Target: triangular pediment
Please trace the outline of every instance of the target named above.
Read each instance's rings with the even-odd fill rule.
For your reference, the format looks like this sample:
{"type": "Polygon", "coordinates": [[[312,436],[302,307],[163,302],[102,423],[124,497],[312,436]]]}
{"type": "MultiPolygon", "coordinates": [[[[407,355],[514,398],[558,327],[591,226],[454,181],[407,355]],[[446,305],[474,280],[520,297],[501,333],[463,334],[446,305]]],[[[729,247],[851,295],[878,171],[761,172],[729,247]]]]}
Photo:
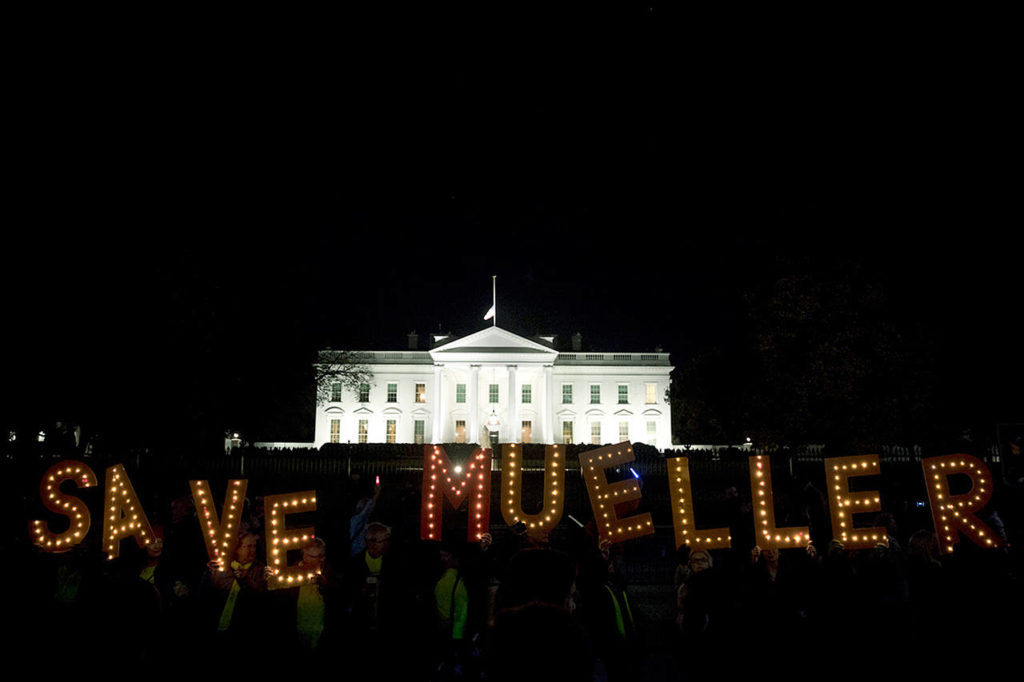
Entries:
{"type": "Polygon", "coordinates": [[[475,353],[482,354],[531,354],[556,356],[557,352],[550,348],[539,343],[497,327],[490,327],[468,336],[459,338],[437,347],[430,351],[432,356],[442,358],[449,354],[475,353]]]}

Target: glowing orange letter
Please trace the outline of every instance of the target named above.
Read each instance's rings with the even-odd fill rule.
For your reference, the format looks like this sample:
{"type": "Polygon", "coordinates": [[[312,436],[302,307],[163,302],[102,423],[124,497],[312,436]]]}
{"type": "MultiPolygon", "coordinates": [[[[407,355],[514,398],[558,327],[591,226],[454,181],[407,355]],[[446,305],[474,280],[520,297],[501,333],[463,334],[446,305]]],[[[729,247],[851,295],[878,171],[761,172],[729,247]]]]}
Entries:
{"type": "Polygon", "coordinates": [[[103,533],[108,559],[118,558],[121,540],[130,537],[134,537],[139,547],[143,548],[153,540],[154,534],[135,491],[121,463],[106,469],[106,487],[104,499],[104,516],[103,533]]]}
{"type": "Polygon", "coordinates": [[[291,529],[286,529],[286,515],[304,512],[315,512],[317,508],[315,490],[294,493],[264,496],[264,509],[268,531],[267,546],[267,566],[276,570],[276,574],[268,582],[268,589],[286,588],[304,584],[315,577],[305,573],[297,566],[288,566],[287,561],[288,550],[301,550],[304,544],[314,536],[314,528],[306,527],[291,529]]]}
{"type": "Polygon", "coordinates": [[[853,525],[852,515],[881,511],[879,491],[854,492],[849,490],[849,477],[875,475],[880,474],[878,454],[869,455],[829,458],[824,460],[826,474],[829,479],[828,484],[829,505],[832,522],[833,538],[841,542],[846,549],[868,549],[879,545],[888,546],[888,532],[886,528],[874,527],[856,529],[853,525]]]}
{"type": "Polygon", "coordinates": [[[629,441],[580,453],[579,457],[598,529],[600,538],[618,542],[655,533],[650,513],[646,513],[620,520],[614,506],[642,498],[636,479],[625,480],[612,484],[608,483],[604,470],[617,465],[635,461],[629,441]]]}
{"type": "Polygon", "coordinates": [[[467,495],[467,483],[471,484],[473,492],[469,500],[468,540],[474,542],[489,530],[491,449],[477,449],[471,456],[465,467],[452,465],[444,449],[436,445],[426,445],[424,452],[424,465],[421,500],[421,540],[441,540],[443,499],[447,499],[454,508],[458,508],[467,495]]]}
{"type": "Polygon", "coordinates": [[[770,460],[769,456],[757,455],[749,458],[749,467],[752,496],[756,501],[753,507],[756,545],[762,549],[776,549],[786,547],[798,547],[804,545],[810,541],[809,529],[805,527],[775,528],[774,502],[771,479],[770,460]]]}
{"type": "Polygon", "coordinates": [[[731,548],[731,538],[728,528],[697,530],[695,526],[688,457],[678,457],[667,460],[669,477],[669,489],[672,508],[676,545],[677,549],[684,544],[692,548],[709,549],[731,548]]]}
{"type": "Polygon", "coordinates": [[[510,526],[521,521],[531,528],[549,530],[557,526],[563,514],[564,500],[564,478],[565,464],[563,454],[557,445],[546,445],[545,450],[543,507],[538,514],[526,514],[522,508],[522,479],[523,459],[520,451],[515,444],[503,444],[501,482],[502,500],[501,507],[504,520],[510,526]]]}
{"type": "Polygon", "coordinates": [[[940,540],[940,550],[944,553],[952,553],[959,540],[957,529],[978,545],[984,547],[996,547],[1002,544],[1001,539],[985,524],[976,517],[975,513],[983,508],[991,497],[990,471],[981,460],[969,454],[954,454],[921,459],[936,532],[940,540]],[[972,485],[971,490],[965,494],[951,495],[949,488],[948,477],[953,474],[964,474],[970,478],[972,485]]]}
{"type": "Polygon", "coordinates": [[[93,487],[97,485],[96,476],[89,466],[81,462],[70,460],[64,460],[52,466],[44,473],[39,486],[40,497],[45,507],[49,510],[68,517],[70,521],[69,529],[61,533],[53,533],[46,522],[41,520],[34,520],[30,525],[34,543],[47,552],[58,553],[68,551],[82,540],[89,530],[91,518],[87,505],[80,498],[63,495],[59,486],[65,481],[73,481],[80,487],[93,487]]]}
{"type": "Polygon", "coordinates": [[[213,561],[223,557],[229,562],[235,549],[241,519],[242,509],[247,487],[247,480],[230,480],[227,490],[222,511],[224,517],[220,521],[211,495],[208,482],[204,480],[191,480],[190,485],[209,557],[213,561]]]}

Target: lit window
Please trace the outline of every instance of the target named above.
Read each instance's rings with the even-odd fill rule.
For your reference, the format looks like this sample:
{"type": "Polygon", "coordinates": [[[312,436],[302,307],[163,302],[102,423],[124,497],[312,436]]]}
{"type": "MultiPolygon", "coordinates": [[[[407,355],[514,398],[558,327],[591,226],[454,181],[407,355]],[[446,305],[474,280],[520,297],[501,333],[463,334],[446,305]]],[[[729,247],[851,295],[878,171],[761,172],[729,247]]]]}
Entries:
{"type": "Polygon", "coordinates": [[[532,401],[532,385],[528,384],[524,384],[522,387],[522,404],[530,404],[532,401]]]}
{"type": "Polygon", "coordinates": [[[562,428],[563,444],[573,444],[573,425],[571,421],[562,421],[562,428]]]}
{"type": "Polygon", "coordinates": [[[331,402],[341,402],[342,398],[342,384],[339,382],[332,382],[331,387],[331,402]]]}
{"type": "Polygon", "coordinates": [[[368,420],[363,419],[358,421],[358,438],[359,442],[364,444],[368,442],[368,420]]]}
{"type": "Polygon", "coordinates": [[[600,404],[601,400],[600,392],[600,385],[590,385],[590,404],[600,404]]]}
{"type": "Polygon", "coordinates": [[[619,421],[619,442],[629,441],[629,421],[619,421]]]}
{"type": "Polygon", "coordinates": [[[417,403],[425,403],[426,399],[425,384],[417,383],[416,386],[416,390],[415,394],[417,403]]]}
{"type": "Polygon", "coordinates": [[[562,387],[562,404],[572,404],[573,400],[573,388],[571,384],[564,384],[562,387]]]}
{"type": "Polygon", "coordinates": [[[618,387],[618,404],[628,404],[629,400],[628,389],[628,385],[620,384],[618,387]]]}
{"type": "Polygon", "coordinates": [[[340,419],[331,419],[330,422],[330,443],[340,443],[340,419]]]}
{"type": "Polygon", "coordinates": [[[368,383],[360,383],[358,390],[358,401],[364,403],[369,401],[370,387],[368,383]]]}
{"type": "Polygon", "coordinates": [[[387,403],[397,403],[397,383],[387,383],[387,403]]]}
{"type": "Polygon", "coordinates": [[[657,383],[646,383],[646,398],[645,400],[646,404],[657,404],[656,391],[657,383]]]}
{"type": "Polygon", "coordinates": [[[456,403],[466,403],[466,384],[460,384],[462,383],[456,385],[456,403]]]}
{"type": "Polygon", "coordinates": [[[595,445],[599,445],[602,443],[601,436],[601,422],[591,422],[591,443],[595,445]]]}
{"type": "Polygon", "coordinates": [[[657,423],[654,421],[647,421],[647,444],[656,447],[657,445],[657,423]]]}
{"type": "Polygon", "coordinates": [[[489,384],[489,403],[493,404],[497,404],[499,401],[499,384],[489,384]]]}
{"type": "Polygon", "coordinates": [[[425,422],[422,420],[414,420],[414,442],[417,444],[424,444],[424,434],[425,422]]]}
{"type": "Polygon", "coordinates": [[[522,436],[521,443],[530,443],[532,434],[532,421],[523,421],[521,430],[522,436]]]}
{"type": "Polygon", "coordinates": [[[465,420],[456,420],[455,424],[456,438],[456,443],[466,443],[466,425],[465,420]]]}
{"type": "Polygon", "coordinates": [[[386,420],[386,443],[396,443],[396,420],[386,420]]]}

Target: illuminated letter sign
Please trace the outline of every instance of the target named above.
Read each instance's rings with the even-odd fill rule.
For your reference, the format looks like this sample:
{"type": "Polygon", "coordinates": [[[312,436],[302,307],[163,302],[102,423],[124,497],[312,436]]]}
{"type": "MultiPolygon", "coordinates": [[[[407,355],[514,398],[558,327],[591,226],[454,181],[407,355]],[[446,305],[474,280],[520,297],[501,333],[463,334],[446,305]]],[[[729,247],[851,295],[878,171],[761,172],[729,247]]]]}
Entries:
{"type": "Polygon", "coordinates": [[[313,580],[315,576],[307,574],[298,566],[287,566],[287,551],[292,550],[300,550],[314,535],[314,529],[310,527],[286,529],[286,515],[317,510],[315,490],[295,493],[276,495],[269,495],[264,498],[264,506],[268,533],[267,544],[267,566],[275,570],[275,575],[268,582],[269,589],[285,588],[300,585],[313,580]]]}
{"type": "Polygon", "coordinates": [[[677,457],[667,460],[669,481],[668,482],[672,509],[676,548],[686,545],[694,549],[722,549],[731,547],[731,538],[728,528],[697,530],[695,526],[688,457],[677,457]]]}
{"type": "Polygon", "coordinates": [[[984,547],[996,547],[1002,544],[1001,540],[988,526],[978,519],[975,513],[983,508],[991,497],[991,477],[988,469],[982,461],[968,454],[954,454],[921,459],[936,532],[940,542],[940,548],[943,553],[953,553],[955,543],[959,543],[958,530],[978,545],[984,547]],[[954,474],[963,474],[970,478],[973,487],[966,493],[954,495],[950,493],[948,477],[954,474]]]}
{"type": "Polygon", "coordinates": [[[471,456],[463,471],[461,466],[453,466],[443,448],[436,445],[426,445],[424,452],[424,469],[422,481],[421,508],[421,540],[438,540],[442,539],[443,500],[447,499],[453,508],[458,508],[463,500],[469,495],[468,539],[475,543],[489,530],[491,455],[490,449],[477,449],[471,456]]]}
{"type": "Polygon", "coordinates": [[[629,441],[580,453],[579,457],[600,537],[616,543],[654,533],[653,523],[649,512],[619,520],[615,507],[623,503],[641,499],[641,493],[637,481],[633,478],[611,484],[607,480],[604,469],[635,461],[629,441]]]}
{"type": "Polygon", "coordinates": [[[887,528],[874,527],[857,529],[853,526],[853,514],[876,512],[881,511],[879,491],[854,492],[849,490],[849,477],[876,475],[880,473],[878,455],[847,456],[824,459],[832,524],[833,538],[841,542],[846,549],[868,549],[879,545],[888,546],[887,528]]]}
{"type": "Polygon", "coordinates": [[[774,503],[771,479],[769,456],[758,455],[749,458],[749,471],[752,495],[756,545],[762,549],[773,549],[804,546],[810,541],[809,531],[808,527],[775,528],[774,503]]]}
{"type": "Polygon", "coordinates": [[[538,514],[526,514],[522,508],[522,482],[523,460],[521,449],[514,444],[504,444],[502,452],[501,507],[503,518],[509,526],[522,522],[532,529],[549,530],[557,526],[562,516],[564,504],[564,477],[565,465],[563,453],[557,445],[546,445],[545,450],[543,507],[538,514]]]}
{"type": "Polygon", "coordinates": [[[40,497],[45,507],[49,510],[68,517],[70,521],[68,529],[61,533],[53,533],[46,522],[42,520],[35,520],[30,523],[30,532],[34,543],[45,551],[55,553],[67,551],[80,542],[89,530],[91,519],[88,507],[80,498],[64,495],[59,488],[64,481],[73,481],[80,487],[93,487],[97,485],[96,476],[89,466],[81,462],[70,460],[64,460],[52,466],[44,473],[39,486],[40,497]]]}
{"type": "Polygon", "coordinates": [[[210,491],[208,482],[204,480],[191,480],[190,485],[208,555],[211,560],[217,560],[225,558],[228,562],[233,555],[237,543],[243,504],[247,487],[247,480],[233,480],[229,482],[222,511],[222,519],[218,521],[218,515],[210,491]]]}
{"type": "Polygon", "coordinates": [[[104,500],[104,522],[103,527],[104,543],[109,559],[118,558],[121,540],[133,536],[140,549],[149,544],[154,537],[152,529],[131,483],[121,463],[106,469],[106,488],[104,500]]]}

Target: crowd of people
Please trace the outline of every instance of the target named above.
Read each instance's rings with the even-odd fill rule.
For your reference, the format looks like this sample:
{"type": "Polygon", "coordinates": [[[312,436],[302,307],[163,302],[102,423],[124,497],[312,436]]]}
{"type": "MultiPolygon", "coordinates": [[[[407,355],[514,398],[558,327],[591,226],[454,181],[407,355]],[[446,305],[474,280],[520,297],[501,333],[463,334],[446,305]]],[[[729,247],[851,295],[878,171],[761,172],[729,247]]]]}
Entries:
{"type": "Polygon", "coordinates": [[[408,499],[396,499],[387,511],[380,506],[384,492],[378,484],[351,497],[343,511],[289,558],[314,579],[299,587],[269,589],[275,570],[267,566],[263,519],[258,499],[247,503],[242,528],[230,559],[210,562],[189,497],[173,500],[153,531],[157,539],[142,550],[126,540],[119,558],[107,561],[89,539],[64,554],[35,553],[24,576],[26,655],[44,657],[58,648],[65,659],[248,674],[295,667],[367,678],[418,680],[596,680],[697,679],[747,658],[761,665],[789,665],[796,660],[819,669],[847,654],[866,655],[894,644],[941,642],[972,627],[997,628],[1000,618],[1020,602],[1008,550],[981,550],[963,542],[954,555],[940,557],[934,534],[924,529],[902,538],[890,517],[877,520],[889,528],[889,540],[870,550],[849,551],[839,543],[782,550],[749,546],[709,551],[680,548],[675,556],[675,622],[655,624],[641,612],[627,579],[625,546],[600,540],[592,524],[552,534],[530,531],[520,523],[468,543],[465,526],[454,523],[442,542],[420,541],[409,518],[420,512],[408,499]]]}

